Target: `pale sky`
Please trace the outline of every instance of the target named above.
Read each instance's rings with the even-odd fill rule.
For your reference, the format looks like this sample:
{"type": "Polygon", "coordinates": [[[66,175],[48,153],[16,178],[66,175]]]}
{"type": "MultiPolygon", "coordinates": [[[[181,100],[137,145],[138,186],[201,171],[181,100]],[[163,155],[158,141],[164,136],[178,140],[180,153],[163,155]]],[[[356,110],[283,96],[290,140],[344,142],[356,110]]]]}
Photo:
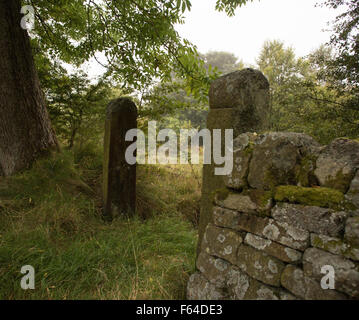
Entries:
{"type": "Polygon", "coordinates": [[[328,8],[315,7],[315,4],[322,0],[255,0],[236,10],[236,15],[230,18],[223,12],[214,11],[216,0],[192,0],[192,10],[185,14],[185,24],[175,27],[181,36],[195,44],[200,52],[205,53],[212,50],[217,51],[227,51],[233,53],[247,64],[254,64],[265,40],[283,40],[285,44],[293,47],[298,56],[304,56],[329,40],[330,32],[322,31],[329,28],[326,22],[333,21],[339,12],[328,8]]]}

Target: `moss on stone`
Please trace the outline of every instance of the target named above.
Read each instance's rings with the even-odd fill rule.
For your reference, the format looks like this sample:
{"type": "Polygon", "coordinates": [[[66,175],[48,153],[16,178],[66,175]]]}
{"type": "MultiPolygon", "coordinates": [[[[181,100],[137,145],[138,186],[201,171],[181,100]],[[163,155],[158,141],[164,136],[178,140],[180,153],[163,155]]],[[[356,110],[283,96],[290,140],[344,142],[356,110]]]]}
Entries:
{"type": "Polygon", "coordinates": [[[243,152],[245,156],[249,156],[253,154],[251,153],[253,153],[255,144],[251,141],[249,141],[248,145],[243,151],[243,152]]]}
{"type": "Polygon", "coordinates": [[[326,182],[326,186],[327,186],[330,188],[336,189],[342,191],[340,192],[346,193],[348,190],[351,182],[354,176],[353,173],[347,174],[343,174],[343,172],[341,169],[336,175],[334,178],[332,178],[326,182]]]}
{"type": "Polygon", "coordinates": [[[352,205],[346,201],[343,193],[337,190],[328,188],[321,187],[315,188],[310,188],[294,186],[280,186],[276,188],[274,199],[277,201],[297,203],[307,205],[331,208],[337,210],[352,209],[352,205]]]}
{"type": "Polygon", "coordinates": [[[273,190],[278,184],[275,182],[279,180],[276,174],[276,170],[275,170],[271,167],[267,169],[264,174],[264,182],[267,187],[268,185],[268,188],[266,189],[273,190]]]}
{"type": "MultiPolygon", "coordinates": [[[[317,236],[314,240],[313,242],[313,246],[324,250],[329,252],[333,252],[338,246],[338,245],[342,245],[342,243],[338,243],[338,241],[332,240],[324,241],[319,237],[321,236],[317,236]]],[[[343,250],[339,250],[341,251],[343,250]]],[[[344,252],[340,252],[342,253],[344,252]]]]}
{"type": "Polygon", "coordinates": [[[250,200],[258,206],[257,212],[256,214],[261,217],[266,217],[270,216],[270,211],[272,207],[272,206],[269,202],[274,199],[273,198],[273,192],[271,191],[262,190],[258,189],[246,189],[242,190],[241,195],[245,196],[249,196],[250,200]]]}
{"type": "Polygon", "coordinates": [[[344,241],[340,239],[329,238],[328,240],[323,240],[320,235],[316,235],[312,240],[312,244],[313,246],[326,251],[334,254],[338,254],[342,255],[351,259],[357,259],[357,255],[355,251],[357,251],[359,248],[357,245],[353,244],[349,241],[346,240],[344,241]]]}
{"type": "Polygon", "coordinates": [[[278,185],[284,184],[297,184],[295,174],[293,169],[289,172],[284,172],[284,171],[274,167],[275,166],[270,166],[264,173],[264,182],[265,186],[264,189],[268,191],[270,191],[274,193],[275,189],[278,185]]]}
{"type": "Polygon", "coordinates": [[[324,248],[324,243],[320,238],[318,235],[313,241],[312,239],[312,246],[319,248],[324,248]]]}
{"type": "Polygon", "coordinates": [[[304,187],[308,187],[309,186],[313,183],[314,177],[315,164],[317,159],[317,156],[313,155],[307,155],[301,159],[300,164],[297,165],[296,170],[296,179],[300,186],[304,187]]]}
{"type": "Polygon", "coordinates": [[[273,194],[271,191],[267,191],[255,189],[253,189],[247,191],[249,196],[253,202],[257,204],[260,207],[266,207],[269,201],[272,200],[273,196],[273,194]]]}

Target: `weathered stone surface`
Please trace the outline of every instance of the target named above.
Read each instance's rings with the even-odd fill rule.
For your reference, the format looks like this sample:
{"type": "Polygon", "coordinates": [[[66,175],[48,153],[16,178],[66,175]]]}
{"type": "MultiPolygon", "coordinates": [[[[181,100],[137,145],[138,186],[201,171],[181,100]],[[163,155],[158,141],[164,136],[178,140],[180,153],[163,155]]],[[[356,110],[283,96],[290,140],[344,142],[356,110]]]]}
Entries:
{"type": "Polygon", "coordinates": [[[351,183],[350,188],[347,195],[347,199],[351,202],[359,209],[359,170],[358,170],[351,183]]]}
{"type": "Polygon", "coordinates": [[[291,248],[286,247],[271,240],[262,238],[254,234],[248,233],[245,238],[244,243],[258,250],[264,251],[266,253],[282,261],[292,263],[296,263],[300,261],[302,257],[302,253],[298,251],[291,248]]]}
{"type": "Polygon", "coordinates": [[[245,273],[241,271],[236,267],[231,267],[228,274],[227,286],[229,290],[229,296],[231,300],[248,300],[255,295],[255,293],[258,288],[258,282],[250,277],[245,273]]]}
{"type": "Polygon", "coordinates": [[[346,241],[355,246],[359,246],[359,216],[354,216],[356,217],[352,217],[348,218],[346,223],[345,230],[345,237],[346,241]]]}
{"type": "Polygon", "coordinates": [[[230,193],[225,199],[221,200],[216,197],[215,202],[217,205],[228,209],[235,210],[241,212],[246,212],[250,213],[252,212],[256,212],[257,206],[250,198],[249,196],[244,196],[240,194],[232,193],[230,193]]]}
{"type": "MultiPolygon", "coordinates": [[[[213,194],[216,190],[225,188],[223,176],[215,175],[215,169],[216,165],[212,162],[211,164],[203,164],[202,190],[200,214],[199,229],[199,237],[197,254],[199,252],[201,243],[207,225],[213,221],[213,194]]],[[[235,137],[244,132],[239,128],[235,128],[233,124],[233,109],[210,109],[207,119],[207,127],[212,133],[214,129],[221,129],[222,145],[222,152],[224,152],[224,129],[233,129],[234,138],[235,137]]]]}
{"type": "Polygon", "coordinates": [[[129,164],[126,160],[125,154],[128,147],[133,143],[125,140],[126,134],[129,130],[137,128],[137,109],[135,104],[129,98],[120,98],[110,102],[107,109],[106,126],[105,130],[104,149],[103,193],[104,205],[104,216],[109,219],[119,215],[131,215],[135,213],[136,199],[136,164],[129,164]]]}
{"type": "MultiPolygon", "coordinates": [[[[197,279],[196,283],[202,287],[208,278],[209,285],[207,283],[207,288],[215,288],[215,291],[219,294],[225,296],[224,291],[228,292],[228,298],[235,300],[294,300],[295,297],[282,289],[268,286],[250,277],[238,268],[221,259],[213,257],[201,252],[197,261],[197,267],[204,278],[197,279]]],[[[197,296],[203,297],[203,291],[198,295],[198,287],[196,295],[197,296]]],[[[208,297],[208,292],[204,295],[208,297]]]]}
{"type": "Polygon", "coordinates": [[[231,268],[228,274],[227,286],[229,290],[229,298],[233,300],[295,300],[295,297],[289,293],[281,289],[267,286],[252,278],[242,271],[235,267],[231,267],[231,268]]]}
{"type": "Polygon", "coordinates": [[[222,259],[211,256],[206,253],[202,251],[198,256],[196,265],[198,270],[203,274],[206,279],[207,279],[218,288],[225,288],[228,273],[230,269],[231,265],[226,261],[222,259]]]}
{"type": "Polygon", "coordinates": [[[270,198],[265,203],[256,203],[251,199],[250,195],[241,194],[233,193],[229,193],[227,197],[221,200],[217,195],[215,201],[216,205],[225,208],[241,212],[251,213],[269,212],[272,206],[272,202],[270,198]]]}
{"type": "Polygon", "coordinates": [[[342,255],[347,258],[357,261],[359,261],[359,246],[354,246],[349,243],[345,242],[342,240],[337,238],[325,236],[326,235],[311,234],[311,245],[316,248],[324,250],[337,255],[342,255]]]}
{"type": "Polygon", "coordinates": [[[238,215],[237,224],[236,229],[243,230],[274,241],[289,247],[295,249],[303,251],[308,247],[309,243],[309,238],[310,236],[308,231],[302,230],[289,225],[285,223],[277,222],[273,219],[267,218],[263,218],[252,215],[242,213],[238,215]]]}
{"type": "Polygon", "coordinates": [[[228,298],[223,289],[218,288],[213,284],[208,281],[201,273],[196,273],[191,275],[188,282],[187,287],[187,300],[224,300],[228,298]]]}
{"type": "Polygon", "coordinates": [[[314,278],[319,281],[322,279],[324,275],[321,272],[323,266],[329,265],[333,267],[335,271],[335,289],[341,292],[343,292],[355,298],[359,298],[359,276],[358,265],[351,261],[340,256],[329,253],[325,251],[314,248],[310,248],[305,251],[303,258],[303,267],[305,275],[314,278]]]}
{"type": "Polygon", "coordinates": [[[309,246],[310,239],[310,235],[308,231],[299,229],[291,226],[285,223],[276,222],[274,219],[264,218],[249,214],[241,213],[231,210],[215,207],[214,212],[214,221],[215,225],[222,227],[249,232],[292,248],[303,251],[309,246]]]}
{"type": "Polygon", "coordinates": [[[234,211],[232,210],[226,209],[219,207],[214,207],[213,214],[213,220],[215,225],[221,227],[234,229],[238,229],[238,226],[239,212],[234,211]]]}
{"type": "Polygon", "coordinates": [[[269,112],[269,108],[268,104],[269,100],[269,82],[261,72],[253,69],[245,69],[236,71],[223,76],[212,82],[212,83],[209,93],[209,98],[210,108],[214,109],[229,108],[235,108],[243,110],[248,110],[249,116],[256,115],[261,118],[266,116],[260,113],[263,111],[269,112]]]}
{"type": "Polygon", "coordinates": [[[268,133],[261,136],[256,140],[249,169],[248,182],[252,188],[269,190],[278,185],[296,185],[301,181],[306,180],[309,184],[311,170],[308,166],[307,172],[301,172],[300,168],[304,159],[309,159],[319,153],[320,146],[317,142],[307,135],[296,133],[284,133],[276,132],[274,133],[268,133]],[[304,175],[306,177],[300,177],[304,175]]]}
{"type": "Polygon", "coordinates": [[[343,211],[337,212],[330,209],[312,206],[307,206],[284,203],[278,203],[272,210],[272,215],[275,220],[281,222],[286,223],[295,227],[313,232],[335,237],[339,235],[344,228],[345,218],[347,217],[347,213],[343,211]]]}
{"type": "Polygon", "coordinates": [[[238,259],[236,264],[241,270],[245,272],[252,277],[265,283],[271,285],[279,287],[280,285],[280,279],[281,273],[284,268],[284,263],[275,258],[270,256],[265,253],[246,245],[241,245],[238,250],[238,259]]]}
{"type": "Polygon", "coordinates": [[[309,300],[343,300],[347,298],[342,294],[333,290],[326,290],[322,289],[319,283],[313,279],[306,276],[302,270],[292,265],[287,265],[281,276],[281,283],[283,287],[287,289],[299,298],[309,300]]]}
{"type": "MultiPolygon", "coordinates": [[[[222,140],[224,140],[224,129],[233,129],[233,136],[236,137],[242,133],[260,131],[267,129],[269,124],[270,103],[269,88],[268,82],[260,71],[248,70],[238,71],[226,76],[224,76],[212,82],[210,92],[210,111],[207,120],[207,128],[212,131],[216,129],[222,129],[222,140]]],[[[223,176],[215,176],[215,165],[203,165],[203,176],[201,206],[199,228],[199,249],[206,226],[213,221],[213,192],[217,190],[225,187],[223,176]]],[[[224,154],[224,143],[222,143],[222,151],[224,154]]]]}
{"type": "Polygon", "coordinates": [[[340,138],[334,141],[323,149],[317,161],[316,166],[315,174],[319,181],[321,186],[338,189],[344,193],[348,191],[351,182],[357,169],[359,168],[359,142],[348,139],[340,138]]]}
{"type": "Polygon", "coordinates": [[[249,167],[250,160],[252,155],[253,148],[253,144],[256,139],[258,135],[254,133],[245,133],[238,136],[233,142],[233,169],[231,174],[227,176],[224,176],[224,182],[226,187],[239,190],[247,186],[247,179],[249,167]]]}
{"type": "Polygon", "coordinates": [[[206,231],[202,243],[202,250],[208,254],[224,259],[235,264],[237,256],[237,251],[239,246],[243,241],[242,237],[236,232],[232,230],[220,228],[210,224],[206,227],[206,231]]]}

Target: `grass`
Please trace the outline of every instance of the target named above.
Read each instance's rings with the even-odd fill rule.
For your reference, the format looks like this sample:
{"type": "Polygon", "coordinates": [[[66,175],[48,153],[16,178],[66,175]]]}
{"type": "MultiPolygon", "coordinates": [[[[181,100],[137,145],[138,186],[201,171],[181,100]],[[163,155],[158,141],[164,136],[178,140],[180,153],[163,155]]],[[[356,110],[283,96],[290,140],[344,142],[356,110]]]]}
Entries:
{"type": "Polygon", "coordinates": [[[197,234],[195,227],[198,221],[200,186],[198,182],[201,168],[186,166],[139,166],[137,186],[138,190],[138,216],[130,219],[118,219],[109,224],[101,220],[101,152],[86,145],[85,150],[66,151],[36,162],[32,169],[16,176],[0,181],[0,299],[184,299],[187,279],[194,269],[197,234]],[[25,265],[33,265],[36,273],[36,290],[22,290],[20,286],[21,277],[20,268],[25,265]]]}

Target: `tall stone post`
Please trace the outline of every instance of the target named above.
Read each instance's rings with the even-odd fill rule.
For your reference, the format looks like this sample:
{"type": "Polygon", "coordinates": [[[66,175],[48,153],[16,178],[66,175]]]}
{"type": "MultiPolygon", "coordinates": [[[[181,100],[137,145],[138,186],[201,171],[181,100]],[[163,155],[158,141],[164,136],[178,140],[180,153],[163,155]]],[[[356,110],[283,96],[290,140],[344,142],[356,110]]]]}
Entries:
{"type": "MultiPolygon", "coordinates": [[[[222,151],[224,154],[224,129],[234,129],[233,136],[235,138],[242,133],[249,132],[260,132],[269,128],[270,103],[269,82],[261,72],[253,69],[245,69],[233,72],[223,76],[213,82],[210,89],[209,98],[210,111],[207,120],[207,128],[213,133],[214,129],[222,129],[222,151]]],[[[216,176],[214,173],[215,166],[212,161],[212,165],[204,165],[203,170],[203,178],[201,204],[199,232],[198,252],[201,245],[204,232],[208,223],[212,222],[213,198],[215,191],[225,188],[223,176],[216,176]]]]}
{"type": "Polygon", "coordinates": [[[137,108],[133,101],[127,98],[120,98],[110,102],[107,108],[107,113],[105,126],[104,155],[103,183],[104,217],[109,220],[120,215],[132,215],[135,213],[136,201],[136,164],[128,164],[125,157],[126,149],[134,142],[126,142],[125,138],[128,130],[137,128],[137,108]]]}

